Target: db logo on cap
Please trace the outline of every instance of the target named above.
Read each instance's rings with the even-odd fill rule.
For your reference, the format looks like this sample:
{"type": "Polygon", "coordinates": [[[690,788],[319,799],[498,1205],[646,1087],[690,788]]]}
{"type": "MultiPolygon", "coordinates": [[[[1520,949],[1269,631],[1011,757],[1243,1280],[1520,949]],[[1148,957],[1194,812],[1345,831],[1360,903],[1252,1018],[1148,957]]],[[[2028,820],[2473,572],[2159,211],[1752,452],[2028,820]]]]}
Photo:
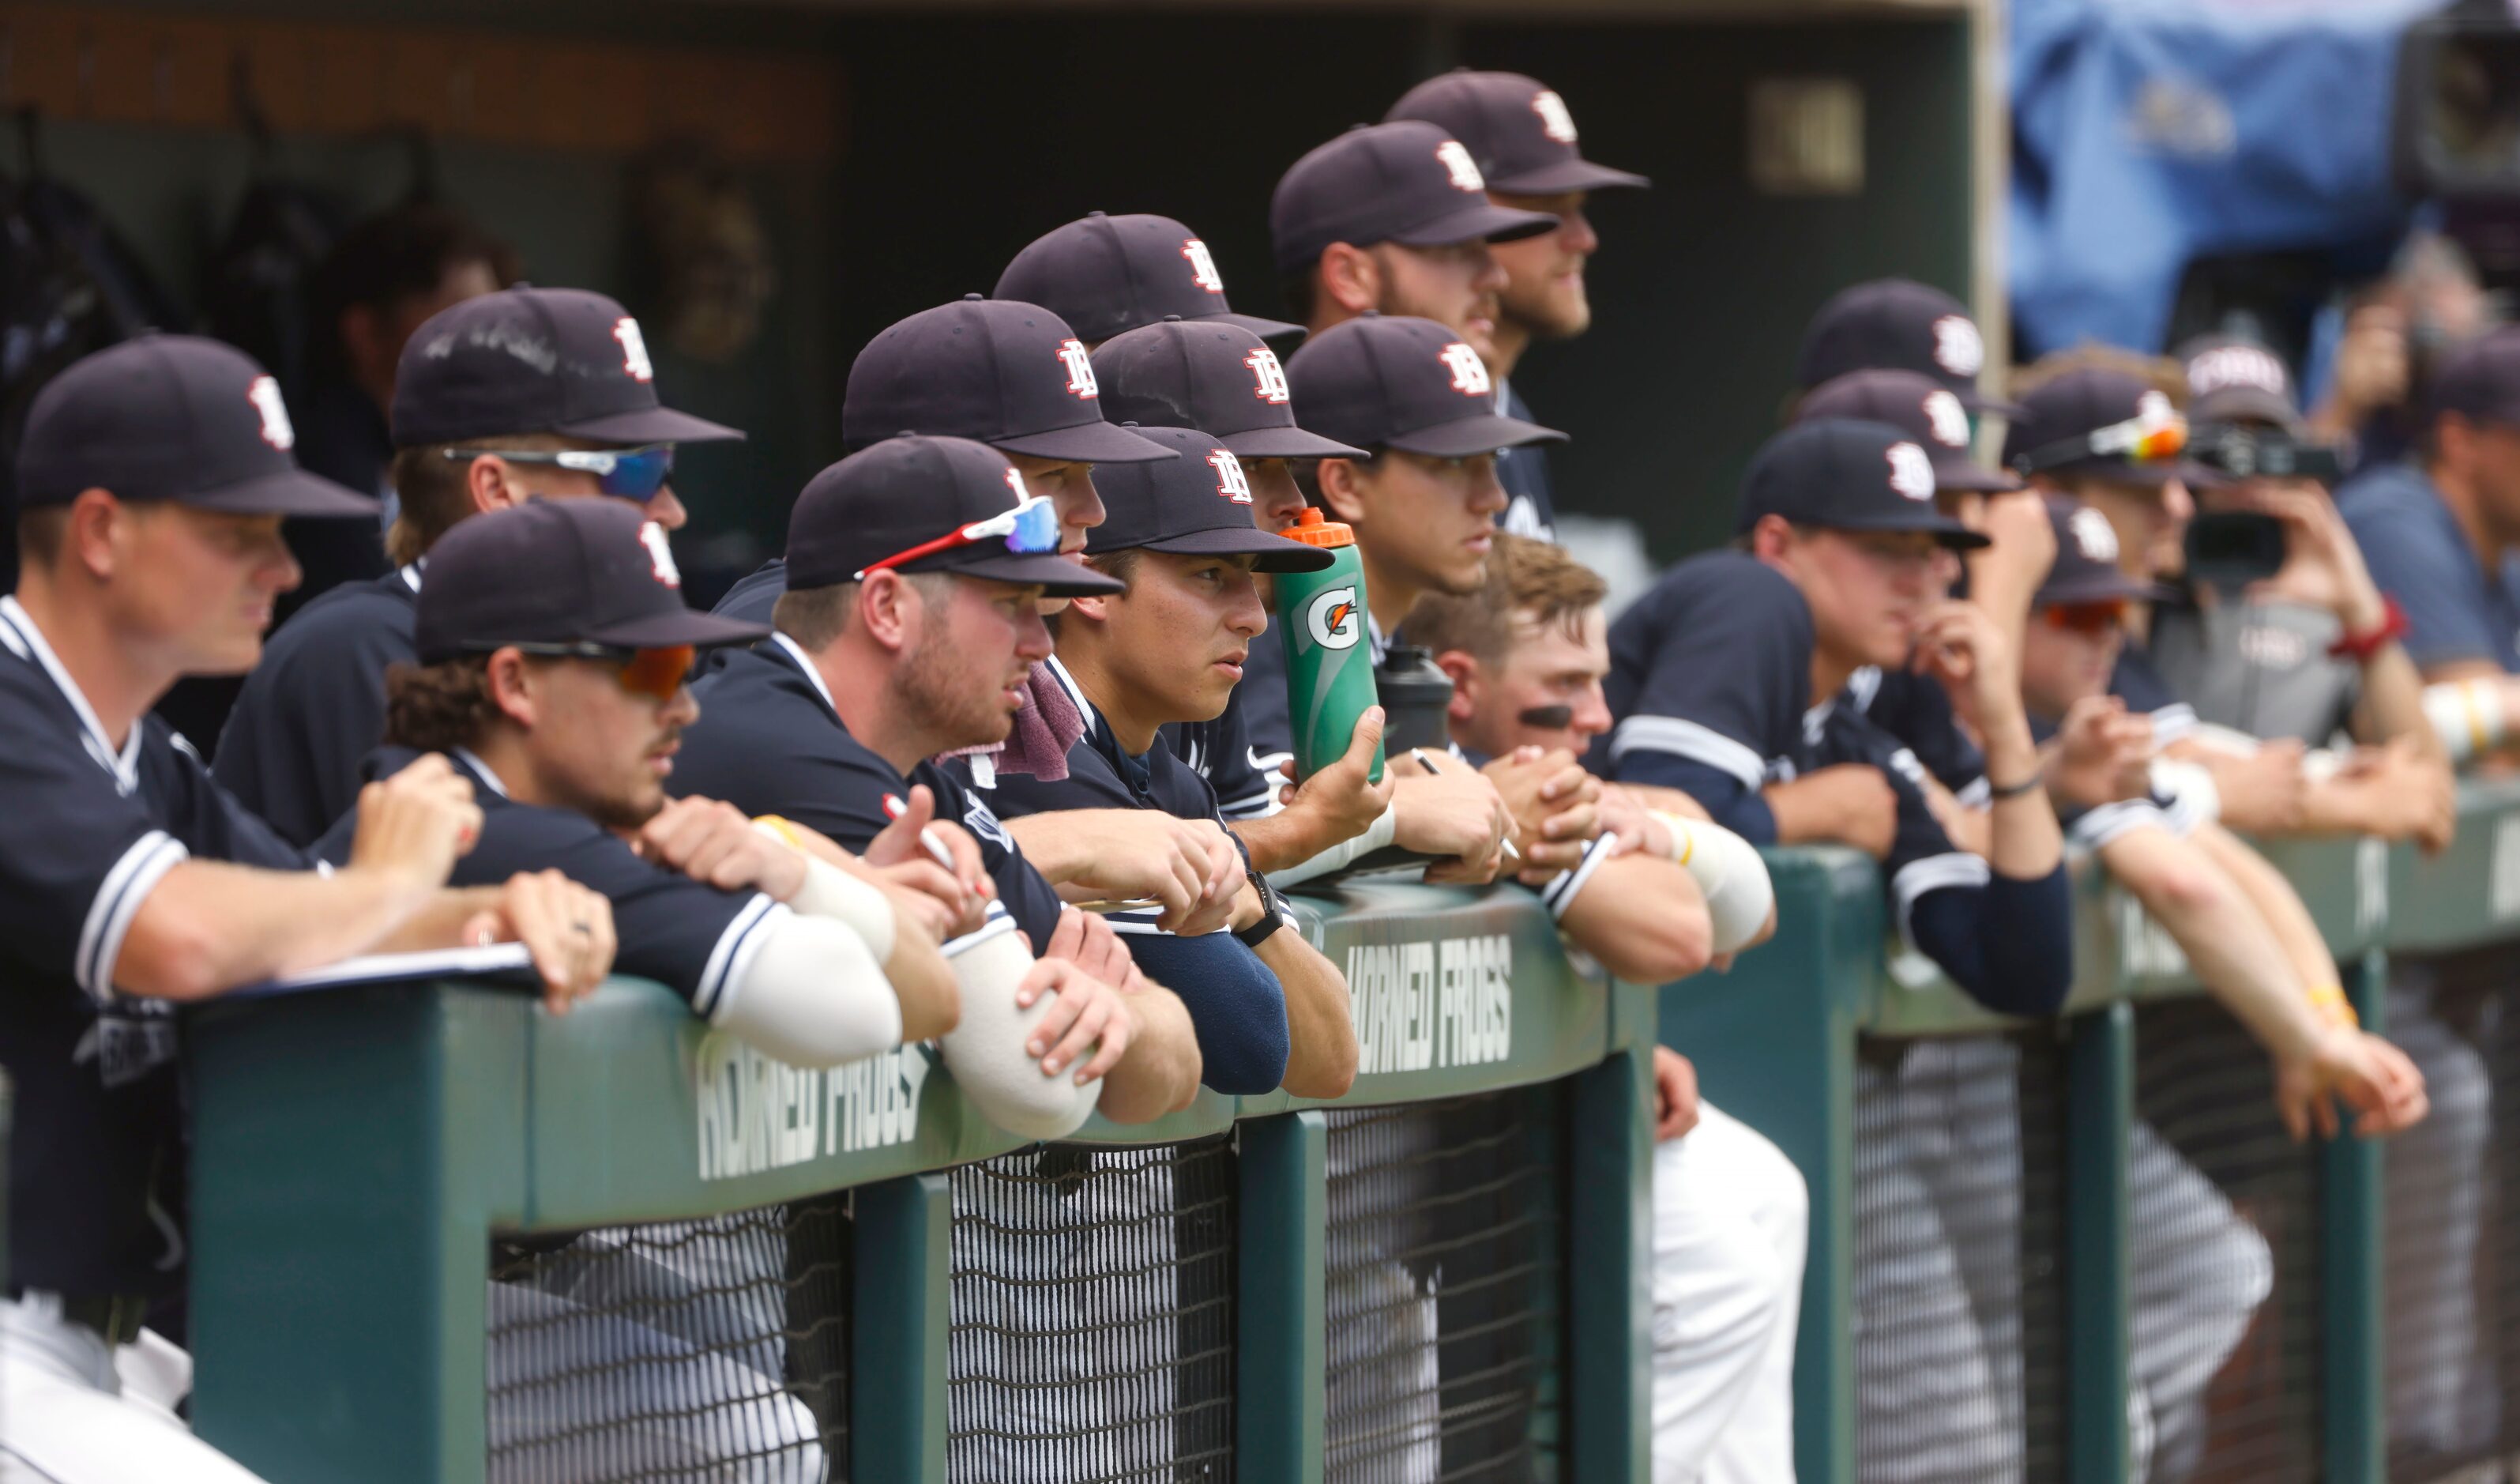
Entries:
{"type": "Polygon", "coordinates": [[[1244,359],[1243,364],[1252,371],[1255,381],[1255,397],[1273,405],[1284,405],[1290,400],[1290,389],[1281,362],[1271,349],[1263,345],[1244,359]]]}
{"type": "Polygon", "coordinates": [[[1305,621],[1308,635],[1316,646],[1331,650],[1347,650],[1357,645],[1362,632],[1356,588],[1350,586],[1328,589],[1315,596],[1306,608],[1305,621]]]}
{"type": "Polygon", "coordinates": [[[1926,396],[1921,409],[1929,421],[1932,436],[1947,447],[1958,449],[1966,447],[1969,441],[1969,426],[1965,410],[1958,397],[1948,390],[1936,389],[1926,396]]]}
{"type": "Polygon", "coordinates": [[[1217,495],[1234,503],[1247,505],[1252,503],[1252,493],[1242,467],[1232,452],[1218,447],[1205,460],[1216,471],[1218,477],[1217,495]]]}
{"type": "Polygon", "coordinates": [[[1099,389],[1088,352],[1078,339],[1071,337],[1061,341],[1058,353],[1067,374],[1066,389],[1080,399],[1099,399],[1099,389]]]}
{"type": "Polygon", "coordinates": [[[1541,121],[1544,134],[1552,141],[1568,145],[1578,143],[1578,133],[1570,112],[1560,96],[1553,91],[1544,89],[1534,96],[1530,106],[1541,121]]]}
{"type": "Polygon", "coordinates": [[[1485,192],[1484,180],[1467,149],[1458,141],[1447,139],[1436,148],[1435,157],[1447,169],[1450,184],[1458,190],[1474,193],[1485,192]]]}
{"type": "Polygon", "coordinates": [[[1208,248],[1200,239],[1188,239],[1181,250],[1191,267],[1194,284],[1209,293],[1224,294],[1225,287],[1208,248]]]}
{"type": "Polygon", "coordinates": [[[1930,460],[1917,444],[1903,441],[1889,446],[1886,456],[1890,469],[1889,485],[1894,491],[1911,500],[1921,502],[1931,499],[1937,488],[1930,460]]]}
{"type": "Polygon", "coordinates": [[[2092,562],[2114,565],[2121,553],[2113,529],[2103,514],[2096,510],[2086,507],[2074,511],[2068,520],[2069,531],[2082,555],[2092,562]]]}
{"type": "Polygon", "coordinates": [[[652,575],[659,584],[669,588],[680,589],[679,571],[671,553],[666,530],[656,522],[650,521],[643,524],[640,531],[640,539],[652,562],[652,575]]]}
{"type": "Polygon", "coordinates": [[[639,382],[652,382],[653,369],[641,329],[635,319],[625,316],[618,320],[612,332],[614,337],[622,345],[625,373],[639,382]]]}
{"type": "Polygon", "coordinates": [[[1457,341],[1447,344],[1438,354],[1451,375],[1453,388],[1463,395],[1476,396],[1491,394],[1492,386],[1488,372],[1475,350],[1464,342],[1457,341]]]}
{"type": "Polygon", "coordinates": [[[253,379],[246,394],[256,410],[260,421],[260,434],[264,441],[276,449],[287,450],[293,446],[294,435],[279,384],[274,377],[267,375],[253,379]]]}
{"type": "Polygon", "coordinates": [[[1933,322],[1932,329],[1935,337],[1934,360],[1945,372],[1958,377],[1976,377],[1983,367],[1984,347],[1980,333],[1972,321],[1959,315],[1946,315],[1933,322]]]}

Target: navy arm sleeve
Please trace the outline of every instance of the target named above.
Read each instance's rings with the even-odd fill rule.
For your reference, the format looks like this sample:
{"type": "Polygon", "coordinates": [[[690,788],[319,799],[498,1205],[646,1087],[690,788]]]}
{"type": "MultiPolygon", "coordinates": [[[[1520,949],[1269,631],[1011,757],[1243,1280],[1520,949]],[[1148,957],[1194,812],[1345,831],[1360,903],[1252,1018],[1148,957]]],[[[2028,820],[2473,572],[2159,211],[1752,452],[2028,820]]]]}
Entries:
{"type": "Polygon", "coordinates": [[[1672,788],[1689,795],[1705,808],[1713,821],[1757,845],[1773,845],[1778,841],[1775,814],[1761,791],[1745,785],[1735,776],[1710,764],[1678,755],[1646,750],[1625,756],[1617,774],[1622,781],[1672,788]]]}
{"type": "Polygon", "coordinates": [[[1740,554],[1720,553],[1682,563],[1611,628],[1612,670],[1606,689],[1616,724],[1599,757],[1613,779],[1681,787],[1737,833],[1774,840],[1774,820],[1745,816],[1742,797],[1756,798],[1773,760],[1793,750],[1808,698],[1812,628],[1807,605],[1784,576],[1740,554]]]}
{"type": "Polygon", "coordinates": [[[1977,1002],[2000,1012],[2025,1016],[2048,1016],[2062,1007],[2072,982],[2071,886],[2062,862],[2048,877],[2026,881],[1992,873],[1984,885],[1936,887],[1917,896],[1908,911],[1909,939],[1977,1002]]]}
{"type": "Polygon", "coordinates": [[[1220,1093],[1258,1096],[1282,1085],[1291,1043],[1282,983],[1255,952],[1226,931],[1191,937],[1134,932],[1125,939],[1135,963],[1152,979],[1179,997],[1192,1017],[1203,1062],[1202,1083],[1220,1093]]]}

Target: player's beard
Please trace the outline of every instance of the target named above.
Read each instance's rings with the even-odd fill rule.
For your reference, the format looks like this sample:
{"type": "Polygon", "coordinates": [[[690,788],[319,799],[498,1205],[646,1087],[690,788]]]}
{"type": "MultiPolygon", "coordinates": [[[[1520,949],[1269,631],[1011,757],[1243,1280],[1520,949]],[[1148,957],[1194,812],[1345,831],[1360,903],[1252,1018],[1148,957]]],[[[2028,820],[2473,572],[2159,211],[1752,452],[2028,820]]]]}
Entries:
{"type": "Polygon", "coordinates": [[[1012,731],[1012,717],[1001,707],[995,677],[984,694],[972,662],[955,652],[940,633],[928,633],[906,654],[893,675],[890,688],[900,713],[927,742],[923,750],[929,754],[1004,742],[1012,731]]]}
{"type": "Polygon", "coordinates": [[[1557,286],[1552,279],[1532,290],[1509,285],[1499,298],[1499,321],[1512,324],[1534,339],[1560,340],[1579,337],[1589,329],[1592,313],[1582,278],[1571,288],[1557,286]]]}

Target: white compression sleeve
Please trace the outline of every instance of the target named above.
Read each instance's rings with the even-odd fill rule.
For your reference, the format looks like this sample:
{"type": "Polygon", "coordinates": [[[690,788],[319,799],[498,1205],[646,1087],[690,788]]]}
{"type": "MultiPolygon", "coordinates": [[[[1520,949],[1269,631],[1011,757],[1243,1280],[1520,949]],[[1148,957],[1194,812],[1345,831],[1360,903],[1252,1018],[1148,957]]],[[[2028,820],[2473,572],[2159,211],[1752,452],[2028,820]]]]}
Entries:
{"type": "Polygon", "coordinates": [[[2422,692],[2422,706],[2453,766],[2491,751],[2501,742],[2504,730],[2503,708],[2498,681],[2479,678],[2427,685],[2422,692]]]}
{"type": "Polygon", "coordinates": [[[1283,888],[1342,869],[1356,860],[1391,844],[1396,832],[1396,804],[1387,807],[1365,832],[1294,865],[1269,874],[1271,884],[1283,888]]]}
{"type": "Polygon", "coordinates": [[[1732,953],[1755,936],[1766,923],[1775,906],[1774,888],[1763,859],[1748,841],[1726,828],[1676,814],[1654,811],[1673,839],[1674,858],[1698,883],[1709,913],[1714,952],[1732,953]]]}
{"type": "Polygon", "coordinates": [[[788,913],[767,927],[742,976],[723,995],[711,1021],[775,1058],[794,1066],[819,1067],[860,1058],[899,1044],[902,1031],[901,1010],[893,989],[861,934],[839,922],[788,913]]]}
{"type": "Polygon", "coordinates": [[[1009,918],[998,918],[978,931],[944,945],[960,986],[961,1013],[957,1027],[942,1038],[943,1057],[963,1093],[994,1125],[1031,1139],[1058,1139],[1076,1130],[1093,1111],[1102,1088],[1100,1080],[1078,1086],[1071,1066],[1047,1076],[1025,1043],[1056,1001],[1046,994],[1025,1010],[1015,1006],[1016,992],[1034,961],[1009,918]]]}
{"type": "Polygon", "coordinates": [[[892,906],[880,888],[822,859],[807,856],[805,880],[788,903],[797,913],[838,921],[858,932],[878,964],[888,960],[895,944],[896,924],[892,906]]]}

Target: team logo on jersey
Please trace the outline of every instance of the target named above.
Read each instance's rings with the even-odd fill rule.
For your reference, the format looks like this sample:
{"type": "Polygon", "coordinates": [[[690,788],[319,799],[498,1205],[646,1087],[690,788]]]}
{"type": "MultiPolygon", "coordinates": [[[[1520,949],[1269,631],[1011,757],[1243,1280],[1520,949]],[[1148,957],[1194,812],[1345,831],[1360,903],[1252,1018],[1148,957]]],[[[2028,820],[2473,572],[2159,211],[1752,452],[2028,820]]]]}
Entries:
{"type": "Polygon", "coordinates": [[[275,449],[288,450],[293,446],[294,434],[280,387],[275,378],[265,375],[254,379],[246,393],[259,415],[261,438],[275,449]]]}
{"type": "Polygon", "coordinates": [[[625,372],[634,380],[641,382],[652,382],[653,369],[641,330],[635,319],[625,316],[618,320],[612,332],[613,337],[622,346],[625,372]]]}
{"type": "Polygon", "coordinates": [[[1946,315],[1933,322],[1932,329],[1935,339],[1933,359],[1949,375],[1970,378],[1977,376],[1984,365],[1984,346],[1980,332],[1970,319],[1958,315],[1946,315]]]}
{"type": "Polygon", "coordinates": [[[652,574],[660,585],[676,589],[680,587],[679,572],[670,550],[666,530],[655,521],[648,521],[641,526],[640,538],[652,561],[652,574]]]}
{"type": "Polygon", "coordinates": [[[1207,292],[1222,295],[1225,292],[1225,287],[1208,248],[1200,239],[1187,239],[1181,250],[1191,267],[1193,283],[1207,292]]]}
{"type": "Polygon", "coordinates": [[[1578,133],[1570,112],[1561,97],[1552,90],[1544,89],[1535,95],[1531,104],[1532,111],[1540,117],[1544,134],[1551,140],[1570,146],[1578,142],[1578,133]]]}
{"type": "Polygon", "coordinates": [[[1935,389],[1923,400],[1922,409],[1929,422],[1931,433],[1936,441],[1954,449],[1965,448],[1969,441],[1970,431],[1966,412],[1957,396],[1948,390],[1935,389]]]}
{"type": "Polygon", "coordinates": [[[1457,341],[1447,344],[1439,353],[1439,358],[1450,372],[1452,388],[1466,396],[1484,396],[1492,394],[1492,384],[1486,368],[1475,350],[1464,342],[1457,341]]]}
{"type": "Polygon", "coordinates": [[[1013,841],[1002,823],[987,804],[975,796],[970,796],[964,818],[964,824],[975,836],[994,843],[1003,850],[1013,850],[1013,841]]]}
{"type": "Polygon", "coordinates": [[[1447,139],[1435,149],[1435,157],[1446,167],[1450,185],[1464,192],[1480,193],[1485,191],[1484,180],[1467,149],[1458,141],[1447,139]]]}
{"type": "Polygon", "coordinates": [[[2099,563],[2115,565],[2121,553],[2113,528],[2100,511],[2086,507],[2075,510],[2068,519],[2068,530],[2081,554],[2088,560],[2099,563]]]}
{"type": "Polygon", "coordinates": [[[1355,587],[1326,589],[1313,598],[1306,609],[1305,622],[1309,636],[1316,645],[1328,650],[1346,650],[1354,647],[1363,633],[1355,587]]]}
{"type": "Polygon", "coordinates": [[[1281,362],[1271,349],[1264,344],[1244,359],[1243,364],[1252,371],[1255,381],[1255,397],[1273,405],[1284,405],[1290,400],[1290,390],[1281,362]]]}
{"type": "Polygon", "coordinates": [[[1212,451],[1206,461],[1216,472],[1218,478],[1218,495],[1234,503],[1247,505],[1252,503],[1252,493],[1242,467],[1232,452],[1219,448],[1212,451]]]}
{"type": "Polygon", "coordinates": [[[2288,378],[2280,361],[2261,347],[2245,345],[2219,346],[2202,353],[2188,363],[2187,374],[2191,392],[2199,395],[2231,386],[2250,386],[2282,395],[2288,391],[2288,378]]]}
{"type": "Polygon", "coordinates": [[[1099,388],[1087,350],[1078,339],[1071,337],[1060,341],[1058,352],[1067,375],[1066,390],[1081,400],[1099,399],[1099,388]]]}
{"type": "Polygon", "coordinates": [[[1903,441],[1892,445],[1885,452],[1890,469],[1889,485],[1894,491],[1912,501],[1929,501],[1935,493],[1936,483],[1930,459],[1919,446],[1912,442],[1903,441]]]}

